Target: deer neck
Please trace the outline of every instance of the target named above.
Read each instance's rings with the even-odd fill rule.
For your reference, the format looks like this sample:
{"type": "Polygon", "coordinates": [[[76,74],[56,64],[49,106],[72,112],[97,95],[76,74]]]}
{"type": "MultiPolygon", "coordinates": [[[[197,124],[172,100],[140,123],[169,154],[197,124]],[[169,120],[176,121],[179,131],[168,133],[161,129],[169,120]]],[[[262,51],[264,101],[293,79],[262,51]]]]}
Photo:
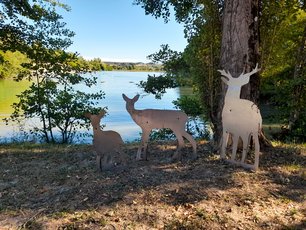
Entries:
{"type": "Polygon", "coordinates": [[[242,86],[228,86],[225,96],[225,99],[240,99],[241,87],[242,86]]]}
{"type": "Polygon", "coordinates": [[[93,127],[93,134],[94,136],[98,135],[102,135],[100,134],[102,133],[100,127],[93,127]]]}
{"type": "Polygon", "coordinates": [[[136,123],[138,123],[142,116],[141,114],[143,110],[138,110],[134,108],[129,108],[129,109],[128,111],[132,118],[136,123]]]}

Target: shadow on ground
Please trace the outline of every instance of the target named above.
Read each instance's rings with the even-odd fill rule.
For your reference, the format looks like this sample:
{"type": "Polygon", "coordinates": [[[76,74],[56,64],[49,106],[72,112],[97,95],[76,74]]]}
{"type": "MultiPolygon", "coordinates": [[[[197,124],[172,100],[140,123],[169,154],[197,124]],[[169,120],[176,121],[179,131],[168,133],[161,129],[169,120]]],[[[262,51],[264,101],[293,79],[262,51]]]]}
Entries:
{"type": "MultiPolygon", "coordinates": [[[[256,173],[248,172],[241,168],[230,165],[222,161],[210,151],[209,145],[204,143],[199,144],[199,158],[194,161],[189,161],[190,146],[183,150],[183,161],[171,163],[170,158],[174,151],[174,144],[155,143],[150,145],[150,152],[149,161],[134,161],[137,148],[136,144],[129,144],[126,149],[130,159],[126,167],[119,167],[107,172],[98,172],[95,165],[95,155],[90,146],[71,146],[23,145],[0,145],[0,211],[6,215],[10,212],[19,215],[21,210],[32,210],[32,212],[47,215],[57,215],[62,212],[72,212],[124,205],[128,206],[139,205],[155,205],[160,204],[175,207],[183,207],[187,208],[202,203],[213,203],[223,201],[222,207],[224,212],[231,212],[232,204],[238,207],[256,204],[250,197],[255,194],[257,199],[286,199],[301,202],[305,201],[305,155],[296,149],[276,148],[266,150],[260,158],[260,171],[256,173]],[[265,193],[261,194],[249,189],[253,181],[260,184],[265,189],[265,193]]],[[[144,218],[144,222],[148,222],[150,218],[144,218]]],[[[133,221],[141,221],[137,219],[133,221]]]]}

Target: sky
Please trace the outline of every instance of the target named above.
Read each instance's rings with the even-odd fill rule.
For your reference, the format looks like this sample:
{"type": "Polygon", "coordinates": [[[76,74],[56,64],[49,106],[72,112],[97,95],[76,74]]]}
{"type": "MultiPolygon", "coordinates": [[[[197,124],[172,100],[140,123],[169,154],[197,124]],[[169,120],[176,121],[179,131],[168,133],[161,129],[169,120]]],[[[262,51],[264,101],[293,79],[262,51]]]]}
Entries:
{"type": "Polygon", "coordinates": [[[170,22],[165,24],[163,19],[157,19],[150,15],[145,15],[145,10],[138,5],[133,5],[133,0],[60,0],[71,7],[71,11],[67,12],[60,10],[59,12],[63,17],[63,21],[67,23],[67,27],[77,34],[72,39],[74,43],[69,47],[68,51],[77,52],[83,57],[87,59],[100,58],[104,61],[135,62],[151,62],[146,57],[151,54],[159,51],[161,44],[168,44],[172,50],[183,51],[187,44],[183,31],[183,26],[179,24],[171,17],[170,22]]]}

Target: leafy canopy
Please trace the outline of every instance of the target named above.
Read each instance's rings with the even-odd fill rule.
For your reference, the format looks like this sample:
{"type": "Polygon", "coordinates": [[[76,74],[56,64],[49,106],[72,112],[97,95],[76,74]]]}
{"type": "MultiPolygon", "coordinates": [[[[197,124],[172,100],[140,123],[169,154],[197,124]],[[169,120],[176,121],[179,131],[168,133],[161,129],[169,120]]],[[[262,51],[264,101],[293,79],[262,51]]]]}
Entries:
{"type": "Polygon", "coordinates": [[[72,141],[75,136],[77,130],[82,127],[88,127],[84,120],[83,114],[87,111],[93,112],[101,109],[96,107],[98,100],[102,99],[104,95],[102,91],[94,93],[85,93],[76,89],[74,86],[78,84],[89,87],[96,83],[96,78],[87,77],[83,74],[89,70],[88,66],[81,62],[76,54],[68,53],[65,51],[72,43],[73,32],[66,28],[66,24],[62,21],[62,17],[56,11],[57,7],[67,7],[55,1],[49,0],[20,0],[6,1],[0,3],[1,24],[0,37],[0,50],[5,51],[19,51],[27,56],[27,61],[22,64],[23,69],[19,73],[16,78],[17,81],[27,79],[31,81],[32,85],[19,96],[19,102],[13,105],[14,111],[11,116],[10,120],[21,122],[23,118],[29,118],[38,120],[30,131],[32,134],[37,135],[45,142],[53,142],[68,143],[72,141]]]}
{"type": "MultiPolygon", "coordinates": [[[[306,60],[305,56],[306,50],[303,40],[306,22],[306,4],[304,0],[279,1],[261,0],[260,24],[260,48],[262,73],[261,98],[266,102],[278,107],[279,111],[276,118],[276,122],[289,125],[290,129],[288,135],[296,136],[298,140],[305,140],[305,112],[305,65],[302,60],[306,60]]],[[[219,95],[221,86],[219,73],[215,70],[219,69],[220,57],[222,16],[225,5],[225,0],[183,0],[179,1],[171,0],[135,0],[134,4],[139,5],[149,14],[157,18],[161,17],[167,22],[171,13],[174,13],[176,21],[184,25],[185,36],[188,40],[188,44],[183,53],[174,56],[175,51],[170,50],[167,45],[162,45],[161,50],[150,56],[155,61],[161,61],[165,67],[164,69],[167,82],[177,82],[183,72],[189,83],[198,93],[208,119],[213,123],[212,129],[218,123],[217,115],[219,95]],[[184,71],[177,72],[177,68],[171,68],[172,63],[179,63],[184,71]]],[[[141,83],[147,92],[152,92],[156,95],[161,95],[170,84],[166,84],[159,77],[162,87],[157,88],[155,83],[153,89],[150,77],[146,83],[141,83]]]]}

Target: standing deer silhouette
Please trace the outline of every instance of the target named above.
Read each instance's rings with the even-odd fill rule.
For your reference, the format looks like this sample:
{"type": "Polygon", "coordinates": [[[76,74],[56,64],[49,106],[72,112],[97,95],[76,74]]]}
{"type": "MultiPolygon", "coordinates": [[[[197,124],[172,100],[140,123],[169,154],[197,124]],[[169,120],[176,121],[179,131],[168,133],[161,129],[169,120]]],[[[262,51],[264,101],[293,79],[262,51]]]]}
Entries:
{"type": "Polygon", "coordinates": [[[131,99],[124,94],[121,95],[126,102],[126,108],[129,113],[136,124],[140,126],[142,130],[141,144],[138,149],[137,153],[136,160],[147,159],[147,150],[149,135],[152,129],[156,129],[167,128],[171,129],[177,138],[178,142],[178,146],[176,151],[172,158],[174,160],[181,160],[181,154],[180,150],[184,147],[184,137],[190,142],[193,148],[192,157],[194,160],[197,156],[196,151],[196,143],[192,136],[185,131],[185,127],[188,117],[183,111],[175,110],[167,110],[149,109],[139,110],[135,109],[134,104],[139,99],[139,95],[137,95],[131,99]],[[142,148],[143,150],[143,158],[142,155],[142,148]]]}
{"type": "Polygon", "coordinates": [[[226,158],[226,148],[228,143],[229,135],[231,133],[233,141],[232,148],[232,153],[230,162],[241,165],[243,167],[251,169],[255,171],[258,169],[259,163],[260,146],[258,137],[262,126],[262,119],[259,108],[251,101],[240,98],[241,87],[249,82],[250,76],[260,70],[257,65],[250,73],[243,73],[237,78],[233,78],[230,73],[223,70],[219,70],[222,76],[221,79],[228,87],[226,94],[225,93],[224,106],[222,112],[222,121],[223,129],[221,151],[221,158],[226,158]],[[246,155],[249,149],[250,139],[252,135],[255,146],[255,158],[254,165],[247,164],[245,163],[246,155]],[[239,137],[242,139],[243,145],[243,150],[240,164],[235,160],[236,156],[237,148],[239,137]]]}
{"type": "Polygon", "coordinates": [[[85,113],[84,116],[90,119],[91,123],[93,127],[93,146],[97,154],[97,166],[100,171],[107,170],[111,169],[115,164],[114,159],[115,155],[119,153],[119,161],[125,163],[126,161],[126,157],[122,150],[124,143],[119,133],[111,130],[106,131],[102,131],[100,127],[100,122],[101,118],[105,115],[105,111],[102,110],[98,115],[94,115],[89,113],[85,113]]]}

